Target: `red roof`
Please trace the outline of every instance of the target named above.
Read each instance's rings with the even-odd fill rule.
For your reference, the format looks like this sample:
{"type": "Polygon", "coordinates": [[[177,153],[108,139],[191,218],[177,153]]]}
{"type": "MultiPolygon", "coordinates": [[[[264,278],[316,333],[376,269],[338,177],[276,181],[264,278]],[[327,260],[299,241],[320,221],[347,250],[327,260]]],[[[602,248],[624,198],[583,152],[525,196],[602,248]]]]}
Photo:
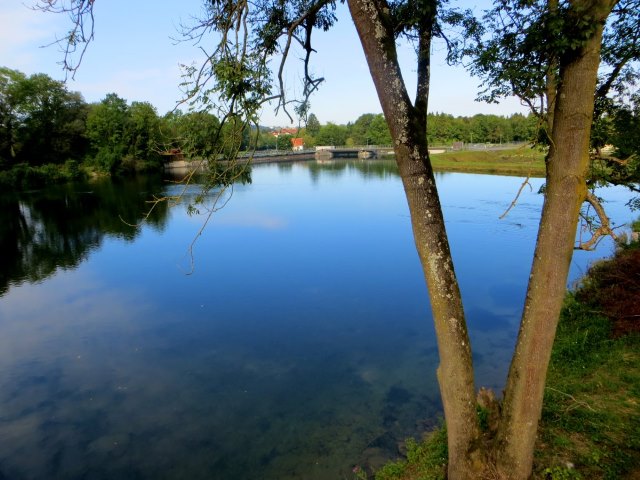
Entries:
{"type": "Polygon", "coordinates": [[[282,128],[278,130],[274,130],[271,134],[274,136],[285,135],[295,135],[298,133],[298,129],[294,128],[282,128]]]}

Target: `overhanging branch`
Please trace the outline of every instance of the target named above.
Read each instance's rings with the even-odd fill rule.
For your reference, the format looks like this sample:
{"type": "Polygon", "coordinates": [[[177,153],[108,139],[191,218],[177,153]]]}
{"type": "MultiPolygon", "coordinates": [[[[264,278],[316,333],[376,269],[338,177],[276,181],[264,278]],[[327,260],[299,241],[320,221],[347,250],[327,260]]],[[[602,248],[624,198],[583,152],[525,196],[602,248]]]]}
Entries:
{"type": "Polygon", "coordinates": [[[588,191],[585,200],[594,210],[599,220],[600,226],[592,230],[593,223],[591,220],[583,216],[585,223],[586,229],[590,231],[591,237],[585,243],[581,239],[575,248],[581,250],[585,250],[589,251],[593,250],[602,239],[603,237],[608,236],[612,237],[614,240],[618,238],[611,227],[610,220],[604,208],[597,197],[588,191]]]}

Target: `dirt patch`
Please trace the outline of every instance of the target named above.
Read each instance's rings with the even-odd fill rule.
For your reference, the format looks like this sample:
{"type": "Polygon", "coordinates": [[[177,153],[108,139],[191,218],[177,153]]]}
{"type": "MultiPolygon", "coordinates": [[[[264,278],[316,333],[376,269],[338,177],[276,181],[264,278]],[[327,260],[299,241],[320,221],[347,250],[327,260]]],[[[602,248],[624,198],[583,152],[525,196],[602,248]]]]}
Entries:
{"type": "Polygon", "coordinates": [[[577,294],[579,300],[592,305],[612,320],[612,333],[615,338],[633,332],[640,332],[640,248],[620,250],[612,259],[595,264],[590,269],[586,278],[577,294]]]}

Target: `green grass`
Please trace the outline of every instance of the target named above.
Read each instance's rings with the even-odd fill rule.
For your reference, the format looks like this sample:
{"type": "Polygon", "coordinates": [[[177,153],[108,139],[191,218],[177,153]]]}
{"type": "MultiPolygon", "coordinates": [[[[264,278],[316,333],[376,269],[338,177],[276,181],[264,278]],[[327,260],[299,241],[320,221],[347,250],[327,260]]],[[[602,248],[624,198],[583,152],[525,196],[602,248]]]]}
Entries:
{"type": "MultiPolygon", "coordinates": [[[[571,295],[567,300],[559,327],[549,371],[538,445],[536,451],[536,472],[539,478],[544,478],[545,470],[556,469],[558,473],[569,464],[577,476],[569,478],[599,479],[621,479],[640,464],[640,335],[634,333],[613,339],[611,335],[611,321],[593,312],[592,307],[579,302],[571,295]]],[[[564,478],[558,474],[549,478],[564,478]]]]}
{"type": "Polygon", "coordinates": [[[436,171],[447,171],[494,174],[513,175],[528,175],[534,177],[541,177],[545,176],[544,152],[526,147],[504,150],[487,150],[452,152],[448,152],[440,154],[432,154],[430,158],[436,171]]]}
{"type": "Polygon", "coordinates": [[[40,166],[30,166],[26,164],[19,164],[8,170],[0,170],[0,186],[7,188],[14,189],[40,188],[55,183],[64,183],[79,180],[86,176],[77,161],[69,160],[62,165],[52,164],[48,164],[40,166]]]}
{"type": "Polygon", "coordinates": [[[446,476],[447,448],[446,431],[444,427],[435,431],[424,441],[419,443],[412,439],[408,439],[406,443],[407,451],[407,456],[405,460],[389,463],[375,473],[375,480],[395,480],[399,479],[408,480],[444,480],[446,476]]]}

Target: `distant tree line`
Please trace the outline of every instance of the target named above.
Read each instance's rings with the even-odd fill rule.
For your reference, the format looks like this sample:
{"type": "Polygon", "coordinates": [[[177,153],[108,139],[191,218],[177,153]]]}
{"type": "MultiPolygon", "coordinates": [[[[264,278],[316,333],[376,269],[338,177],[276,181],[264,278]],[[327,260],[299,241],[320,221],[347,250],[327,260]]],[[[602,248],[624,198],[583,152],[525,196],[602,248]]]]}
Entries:
{"type": "MultiPolygon", "coordinates": [[[[537,124],[535,117],[516,114],[507,117],[503,116],[478,114],[471,117],[455,116],[443,113],[428,114],[427,134],[432,145],[451,145],[455,142],[474,143],[498,143],[521,142],[532,140],[536,136],[537,124]]],[[[360,116],[356,121],[341,125],[330,123],[321,125],[314,113],[309,115],[306,128],[301,129],[300,134],[305,140],[305,146],[310,147],[321,145],[347,146],[356,145],[392,145],[391,137],[383,115],[368,113],[360,116]]]]}
{"type": "MultiPolygon", "coordinates": [[[[514,114],[510,116],[486,115],[480,114],[469,117],[458,116],[442,113],[428,114],[428,123],[427,134],[432,145],[451,145],[455,142],[474,143],[502,143],[531,141],[535,138],[538,126],[536,118],[532,115],[514,114]]],[[[307,119],[306,126],[299,129],[297,136],[304,138],[305,147],[312,147],[320,145],[348,146],[359,145],[392,145],[391,137],[383,115],[370,113],[361,115],[356,121],[341,125],[330,122],[321,125],[315,114],[311,113],[307,119]]],[[[277,149],[291,149],[291,136],[284,135],[276,138],[267,130],[258,136],[257,149],[277,149]]]]}
{"type": "Polygon", "coordinates": [[[194,155],[204,155],[213,150],[215,144],[230,140],[224,136],[231,128],[219,129],[219,121],[215,116],[204,112],[186,113],[175,111],[160,117],[154,106],[147,102],[129,102],[113,93],[107,94],[101,102],[87,104],[80,93],[69,91],[63,82],[57,81],[44,74],[27,75],[12,69],[0,67],[0,184],[24,186],[53,181],[74,180],[88,174],[114,174],[161,169],[163,156],[172,149],[187,150],[194,155]]]}
{"type": "MultiPolygon", "coordinates": [[[[154,106],[147,102],[128,102],[114,93],[107,94],[101,102],[87,104],[80,93],[69,91],[63,82],[57,81],[44,74],[27,75],[5,67],[0,67],[0,184],[23,185],[78,179],[90,172],[94,174],[118,174],[130,172],[160,170],[166,154],[179,151],[185,158],[208,158],[222,153],[255,148],[259,150],[291,150],[293,137],[303,137],[306,149],[321,145],[349,146],[356,145],[391,145],[391,137],[383,115],[368,113],[344,125],[329,122],[323,125],[312,112],[307,118],[306,124],[293,135],[274,135],[274,129],[239,129],[231,118],[221,127],[218,117],[206,112],[182,112],[178,110],[159,116],[154,106]]],[[[427,135],[431,145],[450,145],[454,142],[475,143],[502,143],[531,141],[541,136],[536,118],[532,115],[515,114],[508,116],[478,114],[470,117],[456,116],[444,113],[428,114],[427,135]]],[[[611,107],[594,128],[593,145],[596,149],[612,144],[621,158],[638,157],[639,144],[640,103],[637,96],[625,106],[611,107]]],[[[628,162],[624,168],[624,176],[628,176],[628,162]]]]}

